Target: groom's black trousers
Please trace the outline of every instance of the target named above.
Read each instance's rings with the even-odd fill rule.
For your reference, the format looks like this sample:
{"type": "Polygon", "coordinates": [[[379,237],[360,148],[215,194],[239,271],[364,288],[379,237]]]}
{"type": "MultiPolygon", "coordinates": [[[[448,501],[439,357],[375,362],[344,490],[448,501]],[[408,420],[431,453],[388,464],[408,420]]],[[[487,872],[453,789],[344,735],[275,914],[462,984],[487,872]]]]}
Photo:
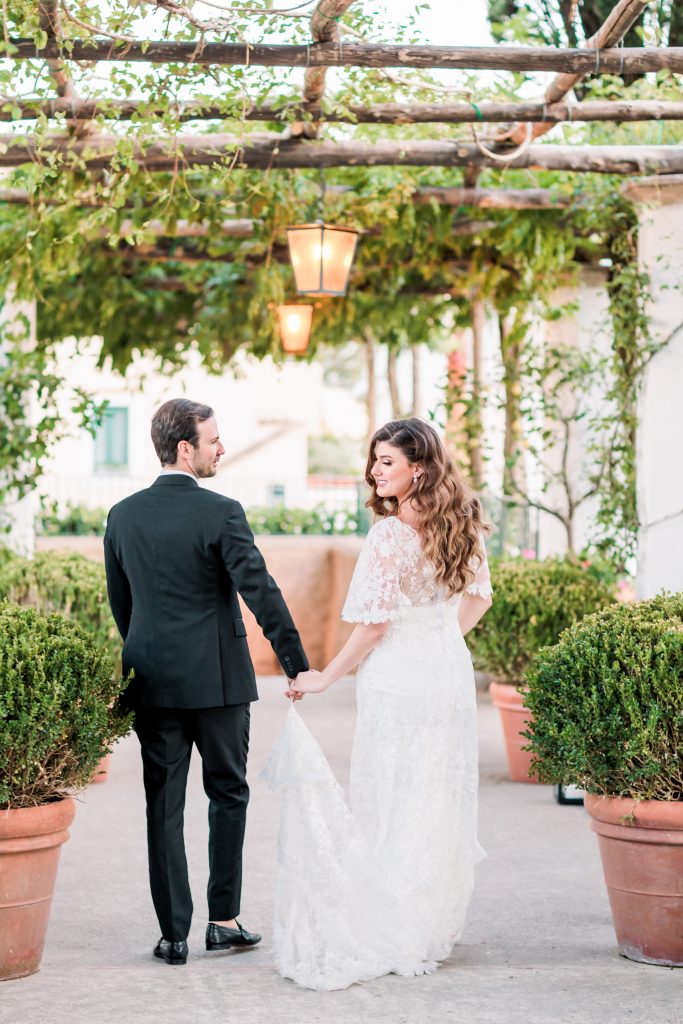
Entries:
{"type": "Polygon", "coordinates": [[[249,738],[250,704],[201,709],[137,708],[135,719],[135,729],[141,745],[147,806],[148,847],[151,892],[163,938],[169,941],[186,940],[189,931],[193,907],[189,883],[183,831],[186,784],[192,748],[195,743],[202,759],[204,788],[209,799],[209,863],[208,904],[209,920],[229,920],[239,915],[242,872],[242,850],[249,792],[246,780],[246,767],[249,738]]]}

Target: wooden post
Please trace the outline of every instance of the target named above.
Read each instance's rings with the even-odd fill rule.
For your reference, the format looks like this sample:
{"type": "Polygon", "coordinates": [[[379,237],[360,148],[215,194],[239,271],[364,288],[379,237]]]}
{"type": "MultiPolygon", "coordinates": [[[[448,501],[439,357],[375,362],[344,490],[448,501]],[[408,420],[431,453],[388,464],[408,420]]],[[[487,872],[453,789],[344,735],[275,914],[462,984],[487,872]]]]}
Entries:
{"type": "MultiPolygon", "coordinates": [[[[597,50],[600,56],[596,60],[596,72],[598,74],[602,57],[601,52],[604,48],[616,46],[650,4],[650,0],[619,0],[599,30],[586,41],[585,48],[597,50]]],[[[581,73],[559,73],[551,82],[544,93],[544,103],[549,106],[560,102],[590,71],[581,73]]],[[[526,137],[526,129],[520,125],[511,135],[506,132],[506,136],[512,143],[520,145],[526,137]]],[[[548,132],[553,124],[551,120],[534,126],[532,130],[532,138],[536,138],[548,132]]],[[[623,69],[616,72],[621,74],[623,69]]]]}

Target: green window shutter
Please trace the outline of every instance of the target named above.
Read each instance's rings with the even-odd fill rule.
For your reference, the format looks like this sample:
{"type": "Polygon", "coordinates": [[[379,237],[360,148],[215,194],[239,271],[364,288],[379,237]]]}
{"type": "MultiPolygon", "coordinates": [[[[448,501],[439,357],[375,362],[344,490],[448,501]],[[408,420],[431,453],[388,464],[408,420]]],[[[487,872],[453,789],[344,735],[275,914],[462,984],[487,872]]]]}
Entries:
{"type": "Polygon", "coordinates": [[[95,439],[95,470],[122,470],[128,468],[128,409],[124,407],[110,407],[106,410],[104,419],[97,431],[95,439]]]}

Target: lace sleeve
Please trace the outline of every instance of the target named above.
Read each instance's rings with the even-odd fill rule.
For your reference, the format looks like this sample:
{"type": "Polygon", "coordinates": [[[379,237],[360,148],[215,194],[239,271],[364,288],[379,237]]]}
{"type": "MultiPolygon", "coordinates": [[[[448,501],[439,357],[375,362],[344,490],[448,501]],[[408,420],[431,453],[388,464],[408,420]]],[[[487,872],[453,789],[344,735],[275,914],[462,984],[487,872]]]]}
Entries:
{"type": "Polygon", "coordinates": [[[342,613],[343,621],[368,624],[392,621],[397,615],[400,591],[401,548],[399,540],[389,518],[377,522],[369,532],[359,556],[342,613]]]}
{"type": "Polygon", "coordinates": [[[489,568],[483,536],[480,539],[480,553],[477,557],[477,567],[475,573],[474,579],[466,589],[465,593],[484,598],[489,597],[493,595],[489,568]]]}

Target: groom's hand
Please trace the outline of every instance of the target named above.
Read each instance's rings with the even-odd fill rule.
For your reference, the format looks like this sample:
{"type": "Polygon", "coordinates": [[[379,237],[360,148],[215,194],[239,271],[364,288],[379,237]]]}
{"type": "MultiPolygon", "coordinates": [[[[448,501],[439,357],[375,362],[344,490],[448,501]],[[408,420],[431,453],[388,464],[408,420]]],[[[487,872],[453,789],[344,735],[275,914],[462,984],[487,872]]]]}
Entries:
{"type": "Polygon", "coordinates": [[[303,699],[304,694],[296,691],[292,688],[296,682],[296,677],[293,679],[288,679],[289,688],[285,692],[285,696],[292,700],[299,700],[303,699]]]}

